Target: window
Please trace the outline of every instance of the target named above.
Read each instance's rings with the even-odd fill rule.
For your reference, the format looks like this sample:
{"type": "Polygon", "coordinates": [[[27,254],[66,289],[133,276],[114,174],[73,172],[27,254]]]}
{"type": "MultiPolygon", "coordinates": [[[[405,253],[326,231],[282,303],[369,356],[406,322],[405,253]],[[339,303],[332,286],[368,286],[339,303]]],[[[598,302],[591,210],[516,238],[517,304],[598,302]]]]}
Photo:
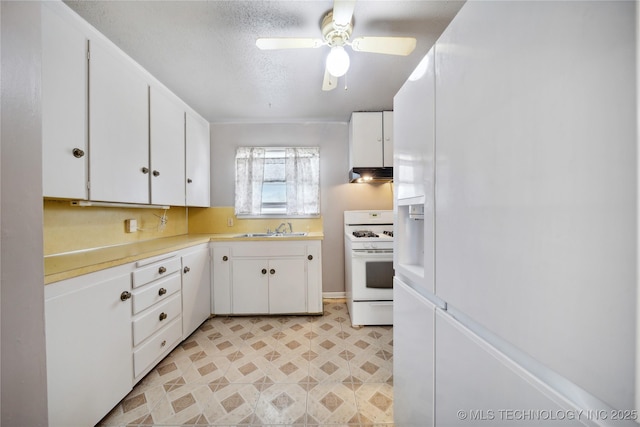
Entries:
{"type": "Polygon", "coordinates": [[[319,191],[319,147],[274,148],[256,147],[239,147],[236,152],[235,212],[237,216],[265,216],[269,215],[286,216],[316,216],[320,214],[319,191]]]}

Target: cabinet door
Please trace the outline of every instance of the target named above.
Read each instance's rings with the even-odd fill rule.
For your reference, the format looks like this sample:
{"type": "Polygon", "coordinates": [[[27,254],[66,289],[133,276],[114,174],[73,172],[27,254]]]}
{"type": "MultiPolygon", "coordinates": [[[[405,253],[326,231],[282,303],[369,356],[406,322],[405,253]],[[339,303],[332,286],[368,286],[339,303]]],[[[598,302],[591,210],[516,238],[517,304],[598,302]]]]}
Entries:
{"type": "Polygon", "coordinates": [[[394,113],[391,111],[383,111],[383,121],[382,125],[383,129],[383,167],[393,167],[394,140],[393,136],[394,130],[393,124],[393,120],[394,113]]]}
{"type": "Polygon", "coordinates": [[[43,196],[48,197],[87,199],[87,101],[87,83],[88,75],[87,52],[87,37],[79,30],[64,20],[45,2],[42,7],[42,96],[43,196]]]}
{"type": "Polygon", "coordinates": [[[383,163],[382,112],[353,112],[350,123],[350,163],[351,167],[382,167],[383,163]]]}
{"type": "Polygon", "coordinates": [[[269,265],[267,260],[243,259],[234,259],[232,262],[232,312],[235,314],[246,314],[269,313],[269,265]]]}
{"type": "Polygon", "coordinates": [[[309,313],[320,313],[323,311],[322,292],[322,274],[321,241],[317,241],[309,244],[307,247],[307,309],[309,313]]]}
{"type": "Polygon", "coordinates": [[[212,270],[212,285],[211,306],[214,314],[231,314],[231,271],[230,248],[225,246],[217,246],[212,243],[212,260],[211,264],[212,270]]]}
{"type": "Polygon", "coordinates": [[[91,200],[137,203],[149,203],[149,131],[148,108],[148,85],[141,73],[116,49],[103,43],[92,40],[90,44],[90,89],[90,151],[89,155],[90,173],[90,196],[91,200]]]}
{"type": "Polygon", "coordinates": [[[209,258],[209,247],[205,246],[182,256],[182,283],[183,323],[183,339],[187,337],[207,319],[211,313],[211,308],[210,304],[211,296],[211,280],[209,258]]]}
{"type": "Polygon", "coordinates": [[[158,204],[178,206],[185,206],[185,115],[184,110],[178,102],[166,93],[155,87],[150,87],[150,154],[151,184],[151,204],[158,204]]]}
{"type": "MultiPolygon", "coordinates": [[[[124,274],[91,284],[91,276],[87,276],[87,282],[77,286],[77,290],[45,300],[46,338],[49,411],[49,425],[54,426],[94,425],[116,405],[131,389],[133,384],[131,313],[131,299],[121,301],[121,293],[130,289],[130,274],[124,274]]],[[[65,282],[48,286],[64,286],[65,282]]]]}
{"type": "Polygon", "coordinates": [[[300,313],[307,312],[307,289],[305,265],[305,259],[301,258],[295,259],[269,259],[269,313],[273,314],[288,313],[300,313]]]}
{"type": "Polygon", "coordinates": [[[210,207],[210,143],[209,124],[204,120],[187,112],[186,117],[186,202],[187,206],[210,207]]]}

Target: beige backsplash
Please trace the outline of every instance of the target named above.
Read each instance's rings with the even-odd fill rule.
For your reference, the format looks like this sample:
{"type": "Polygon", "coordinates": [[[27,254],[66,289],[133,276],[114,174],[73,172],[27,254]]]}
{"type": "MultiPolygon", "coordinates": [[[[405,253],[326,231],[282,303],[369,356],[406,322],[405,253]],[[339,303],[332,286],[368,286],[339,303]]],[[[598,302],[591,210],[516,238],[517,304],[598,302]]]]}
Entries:
{"type": "Polygon", "coordinates": [[[172,207],[165,212],[168,220],[163,230],[159,226],[161,217],[165,211],[158,209],[109,207],[79,207],[71,206],[69,201],[51,200],[44,200],[44,255],[50,255],[167,237],[190,234],[265,232],[269,229],[274,230],[281,222],[291,222],[294,231],[319,232],[323,231],[322,218],[260,219],[239,219],[235,216],[233,207],[190,208],[180,207],[172,207]],[[139,231],[132,233],[125,233],[125,219],[137,219],[139,231]],[[227,226],[229,217],[232,221],[234,226],[227,226]]]}
{"type": "Polygon", "coordinates": [[[69,201],[49,200],[44,200],[44,225],[43,229],[44,245],[44,256],[49,255],[102,247],[135,242],[159,238],[187,234],[187,207],[172,207],[165,212],[168,220],[163,230],[160,226],[160,218],[165,211],[161,209],[152,209],[109,207],[77,207],[71,206],[69,201]],[[134,233],[125,233],[125,219],[136,219],[140,230],[134,233]]]}
{"type": "Polygon", "coordinates": [[[292,224],[293,231],[300,232],[322,232],[323,228],[322,218],[285,218],[263,219],[240,219],[235,216],[234,211],[234,207],[214,207],[210,208],[190,208],[188,212],[189,234],[212,233],[219,233],[223,234],[232,233],[265,232],[269,229],[273,231],[283,222],[292,224]],[[229,227],[228,222],[230,218],[233,224],[229,227]]]}

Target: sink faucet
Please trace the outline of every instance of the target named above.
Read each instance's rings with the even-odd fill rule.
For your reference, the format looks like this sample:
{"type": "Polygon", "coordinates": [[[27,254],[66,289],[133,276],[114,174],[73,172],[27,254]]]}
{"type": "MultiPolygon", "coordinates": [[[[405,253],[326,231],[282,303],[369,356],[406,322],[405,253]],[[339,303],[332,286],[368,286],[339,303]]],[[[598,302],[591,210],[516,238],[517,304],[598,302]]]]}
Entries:
{"type": "Polygon", "coordinates": [[[293,231],[291,222],[285,223],[283,222],[275,229],[275,233],[286,233],[286,227],[288,224],[289,228],[289,233],[292,233],[293,231]]]}

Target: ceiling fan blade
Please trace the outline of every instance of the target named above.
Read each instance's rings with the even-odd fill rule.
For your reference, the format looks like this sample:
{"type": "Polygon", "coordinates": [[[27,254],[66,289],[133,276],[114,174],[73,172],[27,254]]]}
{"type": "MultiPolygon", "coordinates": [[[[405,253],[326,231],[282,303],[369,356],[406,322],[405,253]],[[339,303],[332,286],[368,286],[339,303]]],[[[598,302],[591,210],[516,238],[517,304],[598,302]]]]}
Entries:
{"type": "Polygon", "coordinates": [[[256,46],[263,50],[287,49],[304,48],[317,48],[324,45],[324,40],[317,38],[258,38],[256,41],[256,46]]]}
{"type": "Polygon", "coordinates": [[[333,21],[335,25],[340,26],[347,26],[351,23],[356,1],[354,0],[334,0],[333,13],[333,21]]]}
{"type": "Polygon", "coordinates": [[[416,39],[411,37],[359,37],[352,40],[350,44],[353,50],[357,51],[386,54],[406,56],[410,54],[416,47],[416,39]]]}
{"type": "Polygon", "coordinates": [[[324,91],[328,91],[332,90],[336,88],[338,83],[338,78],[332,75],[325,69],[324,79],[323,81],[322,90],[324,91]]]}

